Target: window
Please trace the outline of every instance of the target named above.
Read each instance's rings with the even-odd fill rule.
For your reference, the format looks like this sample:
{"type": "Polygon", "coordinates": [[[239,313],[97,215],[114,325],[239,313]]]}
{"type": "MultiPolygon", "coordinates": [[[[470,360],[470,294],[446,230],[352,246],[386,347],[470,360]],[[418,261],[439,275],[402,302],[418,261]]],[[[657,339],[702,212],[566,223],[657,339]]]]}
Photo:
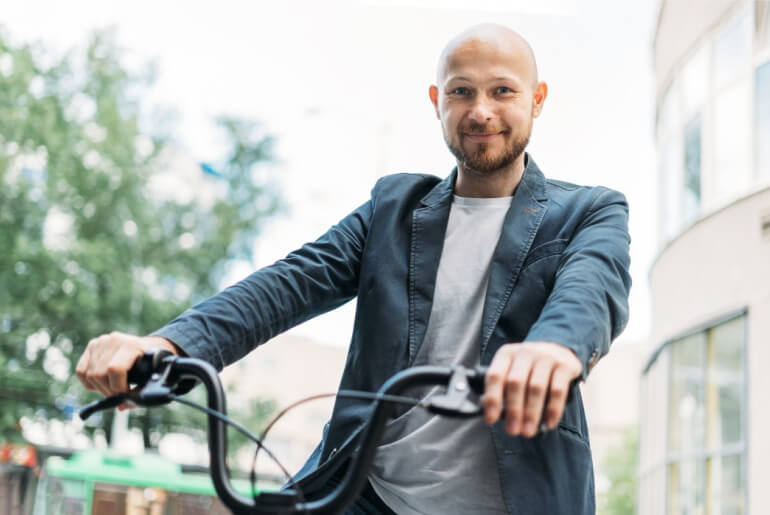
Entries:
{"type": "Polygon", "coordinates": [[[667,462],[667,512],[672,514],[713,513],[739,514],[745,511],[744,473],[745,459],[745,367],[744,362],[746,333],[744,315],[706,330],[670,343],[667,349],[670,355],[668,402],[667,462]]]}
{"type": "Polygon", "coordinates": [[[749,189],[751,178],[750,156],[751,136],[750,84],[746,81],[742,80],[721,91],[716,97],[714,113],[714,187],[713,196],[717,203],[727,202],[749,189]]]}
{"type": "Polygon", "coordinates": [[[746,72],[748,68],[751,53],[748,18],[746,15],[740,15],[732,21],[716,35],[714,42],[714,51],[713,56],[715,85],[718,90],[727,85],[746,72]]]}
{"type": "Polygon", "coordinates": [[[770,60],[757,68],[755,79],[755,89],[756,95],[755,104],[756,108],[755,115],[755,135],[754,139],[756,166],[756,174],[758,178],[765,179],[770,178],[770,138],[770,60]]]}
{"type": "Polygon", "coordinates": [[[685,112],[688,116],[695,112],[701,111],[708,96],[709,90],[709,57],[711,48],[707,40],[700,47],[688,60],[683,68],[681,76],[682,93],[683,107],[685,112]]]}
{"type": "Polygon", "coordinates": [[[684,143],[684,218],[687,223],[694,221],[699,211],[701,196],[701,126],[702,126],[700,113],[698,114],[685,126],[684,143]]]}

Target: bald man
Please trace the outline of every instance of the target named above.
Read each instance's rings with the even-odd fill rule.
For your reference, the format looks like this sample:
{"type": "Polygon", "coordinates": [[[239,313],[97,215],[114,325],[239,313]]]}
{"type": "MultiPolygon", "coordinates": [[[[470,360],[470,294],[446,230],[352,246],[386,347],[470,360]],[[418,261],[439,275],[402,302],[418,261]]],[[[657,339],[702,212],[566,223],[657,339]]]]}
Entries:
{"type": "MultiPolygon", "coordinates": [[[[571,382],[583,380],[627,323],[630,284],[626,200],[619,192],[546,179],[526,150],[534,119],[541,114],[549,89],[538,77],[535,56],[529,44],[515,31],[496,25],[479,25],[455,37],[441,54],[436,83],[428,89],[444,138],[458,165],[445,179],[419,174],[386,175],[375,184],[370,198],[321,237],[186,312],[148,338],[114,333],[91,340],[76,369],[86,387],[106,395],[127,390],[125,372],[146,349],[160,347],[206,360],[222,369],[280,332],[357,297],[356,320],[340,388],[375,391],[393,374],[413,365],[490,365],[483,402],[485,419],[458,422],[413,409],[402,412],[388,425],[364,494],[346,513],[447,514],[594,514],[593,472],[585,417],[579,392],[568,396],[571,382]]],[[[369,403],[358,399],[338,399],[319,445],[297,476],[305,493],[329,491],[344,473],[368,415],[369,403]]]]}

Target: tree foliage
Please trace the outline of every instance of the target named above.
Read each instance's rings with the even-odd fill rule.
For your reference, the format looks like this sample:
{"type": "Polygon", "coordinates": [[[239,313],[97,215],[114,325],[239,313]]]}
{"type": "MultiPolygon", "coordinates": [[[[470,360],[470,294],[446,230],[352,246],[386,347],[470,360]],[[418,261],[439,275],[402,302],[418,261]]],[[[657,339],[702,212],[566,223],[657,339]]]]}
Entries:
{"type": "Polygon", "coordinates": [[[599,499],[599,513],[606,515],[624,515],[636,513],[638,457],[638,432],[636,426],[626,429],[622,439],[616,446],[612,448],[603,461],[602,466],[605,475],[609,481],[608,489],[599,499]]]}
{"type": "Polygon", "coordinates": [[[113,329],[142,335],[158,328],[195,301],[216,291],[227,265],[232,259],[249,259],[254,240],[265,218],[278,208],[278,198],[267,177],[266,164],[271,161],[272,140],[256,123],[231,117],[216,120],[230,146],[228,154],[212,165],[201,165],[188,156],[168,137],[173,126],[149,115],[141,98],[151,79],[127,71],[121,62],[122,56],[110,33],[95,33],[86,49],[55,58],[39,46],[14,45],[0,32],[0,438],[17,439],[19,418],[39,412],[48,417],[69,417],[68,405],[81,402],[87,395],[74,378],[74,367],[88,340],[113,329]],[[176,182],[194,193],[185,198],[156,185],[158,177],[180,166],[188,174],[176,173],[176,182]]]}

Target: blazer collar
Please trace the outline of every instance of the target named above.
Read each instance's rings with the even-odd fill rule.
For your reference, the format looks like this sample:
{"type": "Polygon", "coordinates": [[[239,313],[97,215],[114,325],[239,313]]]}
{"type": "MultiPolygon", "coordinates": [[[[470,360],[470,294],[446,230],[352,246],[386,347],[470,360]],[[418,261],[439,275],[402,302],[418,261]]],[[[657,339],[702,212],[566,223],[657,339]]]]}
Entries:
{"type": "MultiPolygon", "coordinates": [[[[528,153],[525,153],[525,169],[521,180],[514,193],[518,193],[521,188],[535,200],[546,200],[547,198],[545,191],[545,177],[535,162],[528,153]],[[524,188],[520,187],[524,184],[524,188]]],[[[431,189],[431,191],[420,200],[422,204],[428,207],[434,207],[450,200],[452,196],[457,177],[457,167],[455,167],[447,177],[431,189]]]]}

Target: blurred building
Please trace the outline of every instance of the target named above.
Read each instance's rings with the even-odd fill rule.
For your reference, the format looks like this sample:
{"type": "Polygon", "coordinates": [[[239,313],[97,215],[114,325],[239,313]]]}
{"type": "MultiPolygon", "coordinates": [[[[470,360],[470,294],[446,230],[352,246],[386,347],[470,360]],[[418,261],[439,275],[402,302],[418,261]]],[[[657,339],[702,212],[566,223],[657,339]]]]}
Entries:
{"type": "Polygon", "coordinates": [[[764,368],[770,361],[770,142],[770,2],[759,0],[662,0],[653,44],[657,103],[656,133],[660,194],[658,236],[659,252],[650,272],[652,303],[652,340],[655,346],[642,373],[639,508],[640,514],[767,513],[770,508],[767,463],[770,458],[770,441],[765,434],[770,420],[766,396],[770,389],[770,375],[764,368]]]}

